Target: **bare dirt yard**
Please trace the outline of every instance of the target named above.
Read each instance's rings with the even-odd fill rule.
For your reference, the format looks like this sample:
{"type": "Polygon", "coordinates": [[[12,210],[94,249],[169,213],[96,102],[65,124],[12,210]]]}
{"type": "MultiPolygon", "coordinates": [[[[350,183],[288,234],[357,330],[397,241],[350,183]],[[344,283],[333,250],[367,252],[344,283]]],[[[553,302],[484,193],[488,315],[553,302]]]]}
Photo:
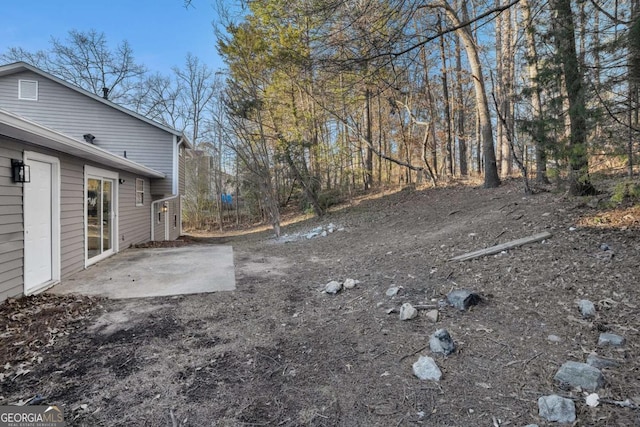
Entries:
{"type": "Polygon", "coordinates": [[[640,320],[639,313],[640,209],[629,204],[611,208],[601,207],[610,195],[573,199],[549,190],[526,198],[515,181],[494,190],[461,186],[421,190],[406,190],[354,204],[320,219],[312,219],[284,227],[286,236],[276,241],[268,231],[233,236],[187,238],[188,244],[219,243],[234,246],[238,290],[232,292],[150,299],[118,300],[45,295],[6,302],[0,308],[0,405],[22,403],[30,399],[63,407],[69,426],[495,426],[556,425],[538,416],[538,397],[557,394],[574,400],[578,426],[640,426],[640,320]],[[616,361],[618,366],[602,369],[606,384],[597,391],[602,402],[594,408],[585,404],[587,392],[553,380],[555,373],[565,361],[583,362],[593,352],[616,361]],[[449,263],[450,257],[545,231],[554,234],[551,239],[470,261],[449,263]],[[467,289],[480,293],[484,301],[464,312],[442,303],[451,290],[467,289]],[[431,354],[428,339],[439,328],[448,329],[458,350],[446,357],[431,354]],[[443,373],[440,382],[418,379],[411,368],[421,355],[432,356],[443,373]],[[397,309],[404,303],[440,307],[436,324],[421,309],[417,318],[401,322],[397,309]],[[612,332],[626,337],[623,347],[597,347],[600,332],[612,332]],[[332,295],[322,292],[328,281],[360,280],[356,287],[332,295]],[[592,300],[598,312],[594,319],[583,319],[577,305],[580,299],[592,300]],[[335,232],[309,239],[305,235],[320,225],[325,231],[331,222],[335,232]],[[399,287],[398,295],[387,296],[388,288],[399,287]]]}

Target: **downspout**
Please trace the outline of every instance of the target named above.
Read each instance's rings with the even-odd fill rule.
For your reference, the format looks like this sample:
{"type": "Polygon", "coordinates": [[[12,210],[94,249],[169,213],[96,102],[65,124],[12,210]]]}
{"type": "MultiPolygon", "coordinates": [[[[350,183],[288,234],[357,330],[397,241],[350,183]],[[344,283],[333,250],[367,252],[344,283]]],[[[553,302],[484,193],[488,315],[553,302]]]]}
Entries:
{"type": "MultiPolygon", "coordinates": [[[[182,199],[184,196],[180,191],[180,149],[181,145],[184,145],[185,140],[184,136],[181,136],[177,144],[178,159],[177,166],[177,181],[178,183],[177,188],[177,192],[179,204],[178,203],[179,231],[179,235],[181,236],[183,235],[182,206],[182,199]]],[[[186,168],[186,159],[184,156],[186,156],[186,150],[183,156],[186,168]]],[[[186,170],[185,172],[185,178],[186,176],[186,170]]]]}

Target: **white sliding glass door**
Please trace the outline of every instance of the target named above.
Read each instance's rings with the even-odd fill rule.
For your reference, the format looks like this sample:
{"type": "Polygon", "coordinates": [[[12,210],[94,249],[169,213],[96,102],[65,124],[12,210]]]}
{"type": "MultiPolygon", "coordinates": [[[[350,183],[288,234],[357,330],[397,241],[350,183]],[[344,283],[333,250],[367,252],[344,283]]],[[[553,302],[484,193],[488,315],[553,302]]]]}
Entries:
{"type": "Polygon", "coordinates": [[[86,257],[85,264],[89,265],[111,255],[117,251],[117,191],[118,175],[112,172],[97,169],[85,166],[85,211],[86,225],[85,229],[86,243],[86,257]]]}

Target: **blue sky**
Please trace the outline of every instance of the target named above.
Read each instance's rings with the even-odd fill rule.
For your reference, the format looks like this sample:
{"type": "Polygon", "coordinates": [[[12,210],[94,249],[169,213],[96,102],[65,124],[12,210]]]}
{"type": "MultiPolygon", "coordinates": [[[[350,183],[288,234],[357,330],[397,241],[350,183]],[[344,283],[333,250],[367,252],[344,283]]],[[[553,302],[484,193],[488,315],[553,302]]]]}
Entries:
{"type": "Polygon", "coordinates": [[[4,53],[9,47],[21,47],[29,51],[48,49],[50,38],[65,39],[69,30],[87,31],[93,29],[104,33],[112,47],[123,40],[128,41],[134,52],[135,59],[151,71],[169,75],[172,66],[183,64],[186,53],[191,52],[215,70],[224,66],[216,51],[216,43],[212,23],[217,18],[212,0],[192,0],[192,6],[185,9],[183,0],[10,0],[2,2],[2,12],[0,16],[0,53],[4,53]]]}

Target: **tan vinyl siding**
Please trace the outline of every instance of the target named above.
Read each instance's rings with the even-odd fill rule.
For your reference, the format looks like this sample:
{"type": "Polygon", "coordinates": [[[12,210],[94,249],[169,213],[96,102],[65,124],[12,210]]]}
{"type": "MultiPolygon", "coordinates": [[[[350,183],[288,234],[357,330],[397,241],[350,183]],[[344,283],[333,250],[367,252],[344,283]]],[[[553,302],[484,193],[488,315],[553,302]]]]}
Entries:
{"type": "Polygon", "coordinates": [[[23,256],[24,246],[22,196],[22,184],[13,183],[11,179],[11,159],[22,159],[22,151],[19,146],[11,141],[0,136],[0,301],[10,297],[19,296],[23,291],[23,256]]]}
{"type": "Polygon", "coordinates": [[[60,232],[61,240],[60,244],[61,256],[61,277],[65,278],[71,274],[84,268],[84,171],[83,160],[58,153],[57,156],[60,160],[61,168],[61,199],[60,214],[61,228],[60,232]]]}
{"type": "Polygon", "coordinates": [[[83,141],[83,135],[89,133],[95,136],[95,145],[123,157],[126,150],[127,158],[164,173],[167,178],[154,180],[151,194],[168,196],[172,194],[173,166],[173,149],[174,135],[71,89],[30,71],[26,71],[0,77],[0,107],[59,131],[75,139],[83,141]],[[18,83],[19,79],[38,80],[38,101],[18,100],[18,83]]]}
{"type": "Polygon", "coordinates": [[[186,194],[185,188],[186,176],[186,150],[182,147],[180,147],[180,151],[183,154],[179,158],[179,194],[184,195],[186,194]]]}
{"type": "Polygon", "coordinates": [[[162,202],[155,205],[154,218],[153,217],[154,224],[154,241],[161,241],[165,240],[165,221],[167,216],[166,213],[161,213],[163,212],[158,213],[162,208],[162,202]],[[160,221],[157,220],[160,216],[160,221]]]}
{"type": "Polygon", "coordinates": [[[148,179],[142,177],[129,174],[121,174],[119,175],[126,181],[119,185],[119,218],[120,250],[125,249],[131,245],[145,242],[150,239],[150,206],[151,202],[150,189],[150,183],[148,179]],[[144,183],[144,202],[142,206],[136,206],[136,179],[143,179],[144,183]]]}
{"type": "MultiPolygon", "coordinates": [[[[22,194],[22,184],[11,183],[10,174],[10,160],[14,158],[21,159],[25,150],[34,151],[58,158],[60,162],[61,201],[60,212],[60,233],[61,275],[62,279],[84,268],[85,256],[84,165],[110,170],[100,165],[58,152],[33,146],[29,144],[0,136],[0,301],[23,294],[23,267],[24,245],[22,194]]],[[[135,206],[135,179],[140,177],[126,172],[116,171],[125,182],[118,185],[119,250],[124,250],[132,244],[149,241],[150,229],[150,184],[148,178],[144,178],[145,188],[145,201],[143,206],[135,206]]],[[[160,231],[164,233],[164,225],[160,231]]]]}
{"type": "Polygon", "coordinates": [[[169,214],[168,218],[169,222],[169,234],[170,232],[169,240],[174,240],[180,237],[180,227],[179,202],[179,198],[169,201],[169,214]]]}

